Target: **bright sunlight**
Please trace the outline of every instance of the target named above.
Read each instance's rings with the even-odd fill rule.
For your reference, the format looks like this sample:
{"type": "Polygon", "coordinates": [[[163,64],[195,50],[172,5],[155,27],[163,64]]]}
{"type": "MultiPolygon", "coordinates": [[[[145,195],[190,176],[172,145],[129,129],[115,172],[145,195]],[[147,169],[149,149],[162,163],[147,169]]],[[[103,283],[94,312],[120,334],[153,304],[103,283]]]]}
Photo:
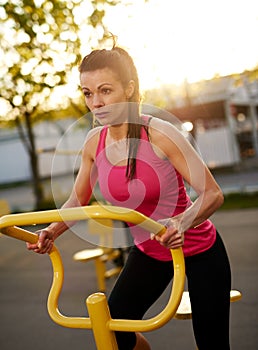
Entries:
{"type": "Polygon", "coordinates": [[[107,11],[105,21],[109,30],[118,37],[118,44],[128,49],[135,60],[139,73],[143,89],[147,89],[164,84],[178,84],[186,79],[190,82],[206,79],[211,79],[215,74],[224,75],[241,72],[247,69],[252,69],[258,65],[258,47],[257,43],[258,27],[258,0],[252,0],[241,1],[227,0],[208,1],[204,0],[150,0],[146,2],[142,0],[132,0],[129,6],[124,6],[129,0],[122,0],[120,5],[111,8],[107,11]]]}

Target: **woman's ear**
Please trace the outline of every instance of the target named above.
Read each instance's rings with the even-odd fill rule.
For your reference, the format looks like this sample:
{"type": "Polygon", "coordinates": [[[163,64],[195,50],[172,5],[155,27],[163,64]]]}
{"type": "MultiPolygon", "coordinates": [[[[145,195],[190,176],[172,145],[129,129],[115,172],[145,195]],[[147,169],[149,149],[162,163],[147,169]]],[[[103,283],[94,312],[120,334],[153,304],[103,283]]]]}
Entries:
{"type": "Polygon", "coordinates": [[[135,84],[134,80],[130,80],[128,83],[126,90],[125,91],[127,100],[128,99],[130,99],[133,95],[135,88],[135,84]]]}

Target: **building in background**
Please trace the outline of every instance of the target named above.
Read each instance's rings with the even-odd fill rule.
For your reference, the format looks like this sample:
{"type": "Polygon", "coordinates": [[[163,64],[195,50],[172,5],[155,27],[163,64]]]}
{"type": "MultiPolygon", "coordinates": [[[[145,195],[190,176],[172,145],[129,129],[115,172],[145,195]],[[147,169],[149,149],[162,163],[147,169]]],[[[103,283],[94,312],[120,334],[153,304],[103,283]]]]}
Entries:
{"type": "Polygon", "coordinates": [[[210,168],[230,166],[240,163],[244,159],[250,157],[258,156],[258,80],[251,81],[245,81],[240,85],[236,85],[236,81],[234,77],[229,76],[187,85],[187,98],[181,101],[181,105],[172,107],[169,111],[176,116],[183,122],[190,122],[193,126],[192,132],[197,146],[204,160],[210,168]]]}
{"type": "MultiPolygon", "coordinates": [[[[79,127],[78,120],[70,118],[57,121],[47,121],[41,122],[35,125],[34,130],[37,150],[38,150],[40,174],[42,178],[47,178],[51,176],[58,176],[77,171],[80,163],[80,151],[83,145],[88,129],[79,127]]],[[[0,157],[1,161],[0,184],[5,184],[23,181],[29,181],[31,177],[29,157],[20,139],[16,129],[0,129],[0,157]]]]}
{"type": "MultiPolygon", "coordinates": [[[[230,76],[185,85],[178,94],[169,87],[163,92],[163,97],[167,99],[167,103],[162,110],[150,105],[144,105],[143,112],[177,123],[177,126],[188,125],[194,138],[194,143],[207,165],[212,169],[237,165],[244,159],[252,157],[258,157],[258,80],[246,81],[237,87],[235,78],[230,76]],[[173,104],[169,103],[169,93],[173,95],[173,104]],[[172,113],[175,117],[172,121],[172,113]]],[[[34,128],[36,139],[36,145],[39,152],[39,159],[40,173],[42,178],[61,175],[74,172],[78,169],[80,160],[80,152],[89,128],[84,126],[80,129],[78,120],[71,118],[57,121],[47,121],[36,124],[34,128]]],[[[15,129],[0,129],[0,157],[1,161],[0,184],[10,183],[30,180],[30,168],[28,155],[15,129]]],[[[154,106],[156,102],[151,96],[149,100],[154,106]]],[[[156,92],[152,92],[154,97],[156,92]]]]}

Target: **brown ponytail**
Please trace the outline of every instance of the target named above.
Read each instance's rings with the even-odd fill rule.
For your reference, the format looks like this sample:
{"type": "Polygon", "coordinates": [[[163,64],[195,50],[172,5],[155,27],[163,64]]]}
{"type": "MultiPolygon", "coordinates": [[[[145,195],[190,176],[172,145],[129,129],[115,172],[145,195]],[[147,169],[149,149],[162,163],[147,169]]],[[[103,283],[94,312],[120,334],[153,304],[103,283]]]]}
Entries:
{"type": "Polygon", "coordinates": [[[88,55],[84,57],[79,67],[79,72],[81,73],[89,71],[93,71],[99,69],[108,68],[117,74],[117,75],[125,89],[131,80],[133,80],[135,84],[133,95],[129,99],[129,113],[127,139],[129,144],[128,159],[126,172],[126,176],[130,181],[135,177],[136,167],[136,158],[140,137],[142,122],[141,122],[139,106],[140,102],[139,82],[137,70],[131,57],[128,52],[120,47],[115,46],[115,38],[113,37],[114,44],[112,50],[101,49],[103,50],[94,50],[88,55]]]}

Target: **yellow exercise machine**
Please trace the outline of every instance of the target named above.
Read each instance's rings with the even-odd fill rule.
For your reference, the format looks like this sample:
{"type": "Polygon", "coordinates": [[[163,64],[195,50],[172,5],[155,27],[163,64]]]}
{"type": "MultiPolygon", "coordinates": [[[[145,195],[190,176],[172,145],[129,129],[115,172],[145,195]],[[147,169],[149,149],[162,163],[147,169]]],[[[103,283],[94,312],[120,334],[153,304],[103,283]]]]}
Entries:
{"type": "MultiPolygon", "coordinates": [[[[111,319],[106,297],[103,293],[95,293],[89,296],[86,301],[89,317],[69,317],[64,315],[59,311],[58,304],[59,297],[62,288],[64,275],[62,260],[57,248],[54,245],[49,255],[53,266],[53,282],[49,293],[47,306],[49,314],[53,321],[62,326],[70,328],[92,329],[96,344],[97,350],[118,350],[114,331],[121,331],[146,332],[160,328],[172,318],[176,313],[182,297],[185,281],[185,270],[184,257],[181,248],[170,250],[173,258],[174,276],[170,298],[165,308],[157,315],[149,319],[139,320],[111,319]]],[[[53,222],[106,218],[107,219],[130,222],[140,226],[146,230],[157,234],[161,234],[165,232],[165,227],[140,213],[130,209],[118,207],[93,205],[83,207],[16,214],[2,216],[0,219],[0,231],[9,236],[26,242],[35,243],[38,241],[38,235],[17,226],[22,226],[38,224],[45,224],[53,222]]]]}

